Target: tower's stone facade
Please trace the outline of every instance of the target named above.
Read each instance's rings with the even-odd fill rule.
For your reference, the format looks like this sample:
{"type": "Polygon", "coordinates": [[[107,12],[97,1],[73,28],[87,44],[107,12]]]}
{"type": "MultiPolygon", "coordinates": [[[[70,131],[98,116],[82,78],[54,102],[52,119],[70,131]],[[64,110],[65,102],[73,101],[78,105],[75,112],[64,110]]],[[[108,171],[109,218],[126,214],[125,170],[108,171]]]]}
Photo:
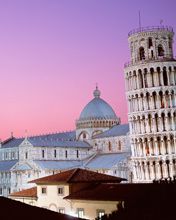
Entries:
{"type": "Polygon", "coordinates": [[[162,27],[140,28],[129,33],[128,38],[131,54],[131,62],[125,64],[126,93],[128,104],[128,116],[130,127],[130,138],[131,142],[133,175],[135,182],[150,182],[156,179],[172,177],[176,174],[176,61],[173,56],[173,39],[174,33],[172,28],[160,26],[162,27]]]}

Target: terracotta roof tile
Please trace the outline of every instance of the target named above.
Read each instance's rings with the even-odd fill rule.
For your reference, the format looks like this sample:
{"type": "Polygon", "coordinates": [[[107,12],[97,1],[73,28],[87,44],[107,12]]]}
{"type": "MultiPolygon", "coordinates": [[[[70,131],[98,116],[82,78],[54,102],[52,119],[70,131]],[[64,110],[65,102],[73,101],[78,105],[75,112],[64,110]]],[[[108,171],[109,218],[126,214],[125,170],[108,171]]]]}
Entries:
{"type": "Polygon", "coordinates": [[[53,175],[41,178],[31,181],[29,182],[32,183],[40,184],[47,183],[52,183],[63,182],[67,183],[86,182],[120,182],[123,180],[127,180],[121,178],[99,173],[92,171],[84,169],[76,168],[78,169],[73,169],[69,170],[53,175]]]}
{"type": "Polygon", "coordinates": [[[10,194],[10,196],[17,197],[36,197],[37,199],[37,187],[33,187],[33,188],[26,189],[21,191],[15,192],[10,194]]]}
{"type": "MultiPolygon", "coordinates": [[[[116,195],[119,195],[119,184],[110,184],[102,183],[100,184],[93,184],[87,188],[73,193],[65,197],[64,199],[79,200],[88,200],[105,201],[117,201],[119,200],[119,196],[116,195]]],[[[122,194],[124,194],[120,192],[120,196],[122,194]]]]}
{"type": "Polygon", "coordinates": [[[156,196],[162,195],[163,197],[163,193],[168,191],[169,194],[170,191],[176,193],[176,185],[174,184],[163,184],[143,183],[121,183],[117,184],[109,183],[111,184],[105,183],[101,183],[99,184],[93,184],[90,186],[79,191],[72,193],[64,198],[64,199],[77,200],[83,200],[104,201],[123,201],[128,200],[133,201],[133,199],[145,198],[147,196],[153,199],[153,197],[158,197],[156,196]]]}

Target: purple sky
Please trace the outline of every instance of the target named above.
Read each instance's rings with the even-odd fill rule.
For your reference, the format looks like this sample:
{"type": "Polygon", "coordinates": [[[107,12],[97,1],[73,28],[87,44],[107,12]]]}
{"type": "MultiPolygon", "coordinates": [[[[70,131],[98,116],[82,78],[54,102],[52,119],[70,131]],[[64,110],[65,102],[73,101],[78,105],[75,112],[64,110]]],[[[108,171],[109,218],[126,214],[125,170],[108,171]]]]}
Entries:
{"type": "Polygon", "coordinates": [[[1,101],[0,116],[0,137],[3,139],[8,137],[13,130],[15,136],[23,136],[26,128],[29,135],[68,130],[75,129],[75,122],[84,106],[92,99],[92,93],[97,82],[102,93],[102,98],[106,100],[114,109],[117,114],[122,119],[122,123],[127,122],[127,107],[125,97],[123,66],[125,62],[129,60],[129,53],[127,37],[128,32],[132,29],[138,27],[138,11],[141,10],[141,20],[142,26],[159,25],[162,18],[163,24],[172,26],[176,33],[176,0],[170,0],[96,0],[0,0],[0,97],[1,101]]]}

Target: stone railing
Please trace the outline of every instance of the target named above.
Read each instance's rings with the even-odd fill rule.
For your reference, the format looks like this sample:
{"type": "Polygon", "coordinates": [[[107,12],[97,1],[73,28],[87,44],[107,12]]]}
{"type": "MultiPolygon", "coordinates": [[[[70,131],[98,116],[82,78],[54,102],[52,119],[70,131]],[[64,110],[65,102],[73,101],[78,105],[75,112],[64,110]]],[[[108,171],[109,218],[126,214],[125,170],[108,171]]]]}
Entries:
{"type": "Polygon", "coordinates": [[[129,37],[134,34],[136,34],[142,32],[150,32],[159,31],[163,31],[161,30],[166,31],[173,32],[173,28],[169,26],[150,26],[146,27],[140,27],[136,29],[134,29],[128,33],[128,37],[129,37]]]}

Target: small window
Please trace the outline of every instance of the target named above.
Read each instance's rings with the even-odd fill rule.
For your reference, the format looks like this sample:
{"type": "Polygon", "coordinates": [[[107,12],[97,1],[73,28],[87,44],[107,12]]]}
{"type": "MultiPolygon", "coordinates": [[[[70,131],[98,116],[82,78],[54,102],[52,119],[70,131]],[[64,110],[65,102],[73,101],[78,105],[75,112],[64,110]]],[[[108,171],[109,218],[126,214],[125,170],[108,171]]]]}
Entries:
{"type": "Polygon", "coordinates": [[[118,146],[118,150],[121,151],[121,141],[119,141],[118,146]]]}
{"type": "Polygon", "coordinates": [[[15,157],[15,152],[12,152],[12,159],[16,158],[15,157]]]}
{"type": "Polygon", "coordinates": [[[56,159],[57,155],[57,152],[55,148],[54,152],[54,156],[56,159]]]}
{"type": "Polygon", "coordinates": [[[97,216],[99,219],[103,218],[101,217],[105,215],[105,210],[103,210],[99,209],[98,211],[97,209],[97,216]]]}
{"type": "Polygon", "coordinates": [[[25,155],[25,159],[28,159],[28,152],[26,152],[25,155]]]}
{"type": "Polygon", "coordinates": [[[145,58],[145,52],[143,47],[140,47],[139,50],[139,56],[140,60],[144,60],[145,58]]]}
{"type": "Polygon", "coordinates": [[[8,156],[8,153],[6,151],[5,153],[5,157],[7,160],[8,156]]]}
{"type": "Polygon", "coordinates": [[[42,158],[46,157],[45,156],[45,152],[46,151],[42,150],[42,158]]]}
{"type": "Polygon", "coordinates": [[[111,153],[112,149],[111,142],[108,142],[108,148],[111,153]]]}
{"type": "Polygon", "coordinates": [[[67,158],[68,154],[66,149],[65,152],[65,158],[67,158]]]}
{"type": "Polygon", "coordinates": [[[0,195],[2,195],[2,188],[0,188],[0,195]]]}
{"type": "Polygon", "coordinates": [[[86,135],[87,134],[83,133],[83,139],[86,139],[86,135]]]}
{"type": "Polygon", "coordinates": [[[152,47],[153,45],[152,38],[149,38],[148,41],[148,48],[152,47]]]}
{"type": "Polygon", "coordinates": [[[58,187],[57,191],[58,189],[58,195],[63,195],[64,193],[64,187],[58,187]]]}
{"type": "Polygon", "coordinates": [[[76,150],[76,153],[78,159],[79,157],[79,150],[76,150]]]}
{"type": "Polygon", "coordinates": [[[41,190],[41,191],[42,194],[46,194],[47,192],[47,188],[46,187],[42,187],[41,190]]]}
{"type": "Polygon", "coordinates": [[[84,216],[84,209],[82,208],[78,208],[77,210],[78,218],[83,218],[84,216]]]}
{"type": "Polygon", "coordinates": [[[64,214],[65,212],[65,208],[58,208],[58,212],[64,214]]]}
{"type": "Polygon", "coordinates": [[[8,194],[12,193],[11,192],[11,188],[8,188],[8,194]]]}
{"type": "Polygon", "coordinates": [[[159,44],[158,49],[158,56],[159,56],[163,57],[164,55],[164,50],[161,44],[160,46],[159,44]]]}

